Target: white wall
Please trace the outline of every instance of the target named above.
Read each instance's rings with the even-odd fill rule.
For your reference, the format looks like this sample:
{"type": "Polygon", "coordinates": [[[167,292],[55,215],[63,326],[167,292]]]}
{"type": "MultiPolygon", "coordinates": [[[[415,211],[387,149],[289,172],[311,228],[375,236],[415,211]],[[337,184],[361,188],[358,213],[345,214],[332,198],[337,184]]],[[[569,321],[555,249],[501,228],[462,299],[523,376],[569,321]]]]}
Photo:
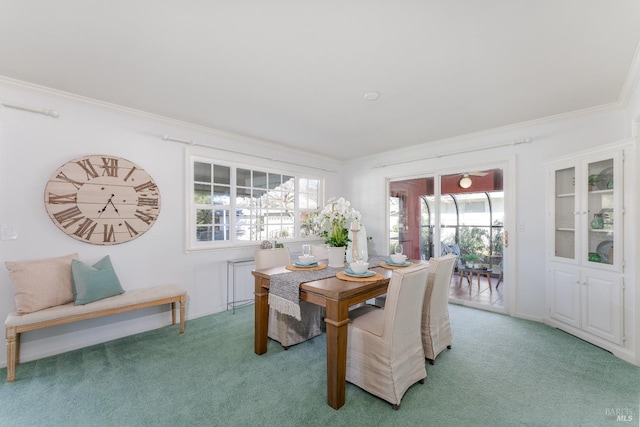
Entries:
{"type": "MultiPolygon", "coordinates": [[[[272,146],[239,138],[223,137],[207,131],[175,122],[127,112],[97,103],[84,102],[55,93],[37,91],[0,81],[0,101],[56,110],[60,116],[56,119],[42,115],[6,108],[0,110],[0,224],[18,226],[18,240],[0,241],[0,261],[41,259],[78,252],[82,260],[92,263],[109,254],[125,290],[165,283],[176,283],[185,287],[188,293],[187,318],[194,318],[225,310],[227,259],[251,257],[257,246],[185,254],[185,145],[161,140],[162,134],[206,144],[218,145],[248,153],[268,155],[294,162],[337,170],[341,169],[335,162],[301,153],[276,149],[272,146]],[[50,220],[44,207],[44,186],[55,170],[67,161],[88,154],[109,154],[131,160],[149,172],[159,186],[162,202],[159,218],[149,231],[133,241],[121,245],[98,246],[80,242],[65,235],[50,220]]],[[[21,360],[25,361],[168,324],[170,318],[165,309],[157,308],[27,333],[22,336],[21,360]]],[[[340,187],[340,173],[331,173],[239,155],[201,148],[221,159],[230,159],[259,167],[280,169],[292,173],[300,172],[325,177],[328,191],[340,187]]],[[[8,271],[2,266],[0,270],[0,319],[15,309],[8,271]]],[[[252,277],[245,267],[238,280],[244,288],[239,290],[240,296],[252,295],[252,277]]],[[[0,353],[0,366],[6,366],[6,355],[4,351],[0,353]]]]}
{"type": "MultiPolygon", "coordinates": [[[[636,76],[636,86],[629,101],[628,107],[626,111],[625,125],[627,134],[635,139],[636,144],[640,143],[640,80],[640,76],[636,76]]],[[[625,304],[632,306],[636,314],[635,322],[632,326],[634,335],[630,338],[634,347],[633,350],[636,355],[636,365],[640,366],[640,325],[638,321],[637,313],[640,313],[640,278],[636,273],[635,282],[631,284],[627,284],[628,287],[632,287],[636,292],[632,294],[635,298],[631,301],[626,300],[625,304]]],[[[631,220],[638,225],[637,215],[640,214],[638,192],[640,185],[640,173],[635,172],[634,183],[629,186],[631,191],[635,193],[636,197],[634,201],[633,212],[637,213],[636,217],[631,220]]],[[[636,250],[634,254],[634,258],[628,260],[636,270],[640,263],[640,251],[636,250]]],[[[635,234],[629,234],[629,238],[636,242],[640,242],[640,227],[634,227],[635,234]]],[[[636,155],[633,161],[634,166],[640,165],[640,150],[636,149],[636,155]]],[[[639,50],[636,55],[640,52],[639,50]]]]}
{"type": "Polygon", "coordinates": [[[544,294],[545,239],[545,185],[544,164],[556,157],[621,140],[625,135],[625,110],[609,110],[525,126],[514,126],[488,133],[448,141],[443,145],[428,144],[408,150],[389,152],[384,155],[354,160],[345,169],[350,200],[356,209],[360,210],[369,235],[374,236],[376,249],[382,252],[386,251],[385,178],[413,177],[433,172],[462,172],[477,169],[476,165],[489,165],[515,158],[514,172],[516,201],[515,210],[515,224],[505,225],[509,231],[510,242],[515,248],[515,258],[509,279],[509,291],[516,290],[510,297],[510,314],[542,322],[545,301],[544,294]],[[381,168],[373,166],[400,160],[424,158],[434,154],[448,153],[474,147],[495,145],[525,138],[532,137],[533,143],[505,147],[407,163],[381,168]]]}
{"type": "MultiPolygon", "coordinates": [[[[326,196],[344,196],[361,212],[369,235],[373,237],[371,248],[381,254],[386,252],[386,178],[415,176],[434,171],[460,171],[483,165],[514,159],[515,168],[516,218],[510,235],[516,249],[513,275],[510,280],[514,288],[512,314],[541,321],[544,307],[544,163],[558,156],[617,141],[630,135],[630,119],[640,114],[640,95],[635,91],[629,109],[610,110],[523,126],[512,127],[449,141],[439,148],[430,144],[403,151],[390,151],[384,155],[355,159],[343,165],[323,158],[276,148],[259,142],[219,135],[213,132],[179,123],[112,108],[14,84],[0,79],[0,100],[56,110],[61,114],[58,119],[5,108],[0,111],[0,224],[18,225],[18,240],[0,241],[0,261],[40,259],[78,252],[83,260],[92,262],[109,253],[124,287],[130,289],[171,282],[182,284],[188,292],[187,318],[193,318],[225,310],[227,259],[252,257],[255,247],[185,254],[185,201],[184,146],[159,138],[163,134],[213,145],[218,144],[248,153],[269,154],[291,161],[341,171],[333,173],[275,163],[244,156],[212,151],[222,158],[229,158],[259,167],[283,169],[288,172],[304,172],[326,177],[326,196]],[[162,208],[158,221],[145,235],[129,243],[107,247],[85,244],[63,234],[48,217],[43,205],[45,184],[55,170],[70,159],[96,153],[119,156],[137,163],[151,174],[161,190],[162,208]],[[533,143],[374,169],[376,164],[514,140],[532,136],[533,143]]],[[[160,309],[142,311],[24,334],[21,359],[25,361],[168,324],[168,314],[160,309]]],[[[0,267],[0,319],[14,309],[13,296],[7,270],[0,267]]],[[[0,351],[0,366],[6,366],[6,355],[0,351]]],[[[251,286],[252,277],[244,277],[245,285],[251,286]]]]}

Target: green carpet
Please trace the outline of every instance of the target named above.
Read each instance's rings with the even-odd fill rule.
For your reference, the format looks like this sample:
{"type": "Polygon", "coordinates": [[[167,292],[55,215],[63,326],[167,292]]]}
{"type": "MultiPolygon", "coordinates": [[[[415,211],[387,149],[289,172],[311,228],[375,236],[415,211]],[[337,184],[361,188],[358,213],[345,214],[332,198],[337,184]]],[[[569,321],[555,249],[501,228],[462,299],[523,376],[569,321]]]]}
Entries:
{"type": "MultiPolygon", "coordinates": [[[[541,324],[451,304],[450,309],[454,342],[453,349],[440,354],[433,366],[427,365],[428,376],[424,385],[413,385],[405,395],[398,411],[392,410],[389,404],[349,384],[346,391],[346,404],[338,412],[326,404],[326,371],[324,335],[286,350],[270,340],[267,354],[260,356],[253,354],[253,306],[188,321],[185,335],[179,335],[176,325],[17,366],[17,382],[0,384],[0,426],[400,426],[575,426],[638,425],[640,394],[640,369],[616,358],[607,352],[569,335],[541,324]],[[632,419],[626,422],[616,421],[619,414],[632,419]]],[[[6,379],[6,369],[0,369],[0,377],[6,379]]]]}

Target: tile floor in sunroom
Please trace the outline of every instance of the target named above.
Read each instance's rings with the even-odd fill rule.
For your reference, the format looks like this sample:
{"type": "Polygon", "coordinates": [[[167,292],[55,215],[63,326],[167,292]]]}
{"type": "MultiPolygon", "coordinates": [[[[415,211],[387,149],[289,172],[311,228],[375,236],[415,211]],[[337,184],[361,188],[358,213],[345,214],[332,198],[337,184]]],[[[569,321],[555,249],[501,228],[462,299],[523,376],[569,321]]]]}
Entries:
{"type": "Polygon", "coordinates": [[[450,298],[462,301],[470,301],[499,308],[504,308],[503,293],[504,282],[496,288],[498,281],[497,277],[491,277],[491,289],[486,276],[481,276],[479,287],[478,284],[478,279],[476,275],[473,276],[472,284],[470,285],[464,276],[461,282],[458,272],[455,272],[452,278],[450,289],[450,298]]]}

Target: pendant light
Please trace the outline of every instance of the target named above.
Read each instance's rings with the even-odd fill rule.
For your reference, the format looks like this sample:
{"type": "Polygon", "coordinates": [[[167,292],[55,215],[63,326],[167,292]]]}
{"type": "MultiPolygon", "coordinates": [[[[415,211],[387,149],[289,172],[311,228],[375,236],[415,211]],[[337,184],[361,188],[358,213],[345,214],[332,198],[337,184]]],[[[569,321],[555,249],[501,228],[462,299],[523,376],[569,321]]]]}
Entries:
{"type": "Polygon", "coordinates": [[[464,189],[468,189],[472,184],[472,181],[468,173],[464,173],[462,177],[459,182],[459,186],[464,189]]]}

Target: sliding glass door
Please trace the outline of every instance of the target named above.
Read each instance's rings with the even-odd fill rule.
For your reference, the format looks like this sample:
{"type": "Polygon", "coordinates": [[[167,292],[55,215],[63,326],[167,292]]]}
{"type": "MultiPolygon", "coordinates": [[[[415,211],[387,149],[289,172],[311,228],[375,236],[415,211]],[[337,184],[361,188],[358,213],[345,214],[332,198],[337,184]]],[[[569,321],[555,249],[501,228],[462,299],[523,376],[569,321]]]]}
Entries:
{"type": "Polygon", "coordinates": [[[412,259],[428,259],[434,255],[433,240],[433,235],[435,224],[433,187],[434,179],[430,178],[417,179],[392,182],[390,187],[389,213],[390,217],[389,252],[390,254],[398,243],[403,243],[404,253],[412,259]]]}
{"type": "Polygon", "coordinates": [[[451,299],[491,305],[498,309],[504,309],[503,291],[504,249],[505,197],[502,168],[442,175],[414,179],[391,181],[389,185],[389,249],[390,253],[398,242],[403,244],[405,254],[411,258],[425,260],[452,252],[459,256],[451,287],[451,299]],[[467,265],[483,273],[478,275],[466,274],[467,265]]]}

